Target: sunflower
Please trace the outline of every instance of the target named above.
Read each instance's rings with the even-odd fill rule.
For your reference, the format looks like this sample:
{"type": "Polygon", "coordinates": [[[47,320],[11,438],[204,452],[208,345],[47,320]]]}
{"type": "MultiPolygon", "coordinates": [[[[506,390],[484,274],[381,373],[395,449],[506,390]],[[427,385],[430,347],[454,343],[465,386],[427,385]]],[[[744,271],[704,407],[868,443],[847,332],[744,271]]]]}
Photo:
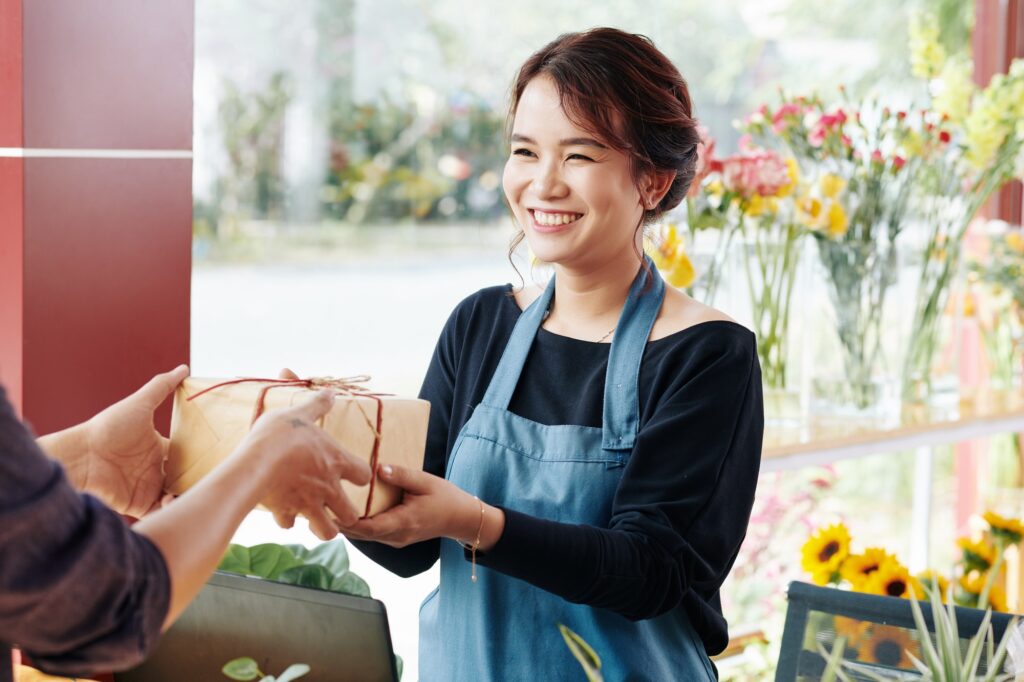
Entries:
{"type": "Polygon", "coordinates": [[[850,582],[855,591],[863,591],[864,584],[871,574],[879,569],[883,562],[896,559],[882,548],[868,548],[861,555],[850,555],[843,564],[841,572],[843,578],[850,582]]]}
{"type": "Polygon", "coordinates": [[[912,668],[913,664],[909,657],[908,652],[920,657],[918,643],[906,629],[877,624],[872,627],[870,636],[858,650],[860,660],[870,663],[875,663],[895,668],[912,668]]]}
{"type": "Polygon", "coordinates": [[[1005,518],[990,511],[984,514],[984,520],[989,524],[991,532],[997,539],[1002,540],[1007,544],[1018,544],[1024,536],[1024,527],[1020,520],[1005,518]]]}
{"type": "Polygon", "coordinates": [[[976,571],[983,572],[988,570],[994,563],[996,559],[996,555],[995,548],[985,541],[973,541],[967,537],[962,537],[957,540],[957,545],[961,548],[963,555],[963,559],[967,572],[976,571]]]}
{"type": "Polygon", "coordinates": [[[801,564],[804,570],[811,574],[813,582],[818,585],[824,585],[837,580],[840,568],[849,554],[849,550],[851,539],[848,531],[844,524],[838,523],[820,529],[807,540],[802,549],[802,559],[801,564]]]}
{"type": "Polygon", "coordinates": [[[916,577],[919,583],[926,589],[932,591],[937,590],[943,604],[947,603],[949,586],[949,582],[947,578],[934,570],[929,569],[919,573],[916,577]]]}
{"type": "Polygon", "coordinates": [[[911,576],[907,568],[894,559],[888,559],[882,563],[878,570],[873,572],[864,584],[864,591],[869,593],[892,597],[907,598],[923,596],[924,592],[917,580],[911,576]]]}
{"type": "MultiPolygon", "coordinates": [[[[960,578],[959,583],[962,601],[975,608],[983,608],[979,603],[980,597],[988,577],[987,573],[973,571],[960,578]]],[[[988,602],[984,608],[989,608],[995,611],[1006,612],[1007,606],[1005,591],[1000,585],[994,584],[990,587],[988,602]]]]}
{"type": "Polygon", "coordinates": [[[860,642],[868,632],[872,624],[868,621],[866,621],[835,615],[833,625],[837,638],[845,638],[849,647],[854,648],[858,648],[860,642]]]}

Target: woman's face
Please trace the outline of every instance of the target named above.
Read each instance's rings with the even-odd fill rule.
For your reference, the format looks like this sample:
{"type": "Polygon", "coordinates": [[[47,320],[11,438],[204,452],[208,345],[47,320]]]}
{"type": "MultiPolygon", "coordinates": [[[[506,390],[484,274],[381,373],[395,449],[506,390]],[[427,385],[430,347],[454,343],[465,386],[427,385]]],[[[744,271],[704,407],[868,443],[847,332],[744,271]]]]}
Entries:
{"type": "Polygon", "coordinates": [[[643,210],[640,194],[634,182],[627,155],[605,146],[590,133],[573,124],[562,109],[556,85],[548,76],[538,76],[528,83],[520,99],[513,123],[510,156],[505,166],[503,180],[504,192],[534,254],[543,261],[565,265],[594,265],[627,255],[635,260],[634,239],[643,210]]]}

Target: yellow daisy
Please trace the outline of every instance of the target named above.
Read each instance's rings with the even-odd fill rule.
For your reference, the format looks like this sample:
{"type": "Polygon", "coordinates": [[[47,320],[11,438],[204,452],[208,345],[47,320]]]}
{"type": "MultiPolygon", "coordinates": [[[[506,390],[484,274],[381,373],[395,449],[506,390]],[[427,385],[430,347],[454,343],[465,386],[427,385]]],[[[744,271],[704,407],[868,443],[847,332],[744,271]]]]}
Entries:
{"type": "Polygon", "coordinates": [[[840,568],[848,555],[851,541],[849,533],[844,524],[838,523],[820,529],[806,541],[802,549],[802,559],[801,564],[804,570],[811,574],[813,582],[818,585],[824,585],[837,580],[840,568]]]}
{"type": "Polygon", "coordinates": [[[841,572],[843,578],[850,582],[855,591],[863,591],[864,583],[873,572],[877,571],[883,562],[896,559],[883,549],[879,548],[869,548],[859,555],[851,555],[843,564],[841,572]]]}
{"type": "Polygon", "coordinates": [[[966,566],[966,571],[987,571],[994,563],[996,559],[996,553],[995,548],[985,541],[973,541],[967,537],[962,537],[957,540],[957,545],[961,548],[963,555],[963,560],[966,566]]]}
{"type": "Polygon", "coordinates": [[[984,520],[989,524],[991,532],[995,537],[1009,544],[1018,544],[1024,536],[1024,526],[1019,519],[1006,518],[989,511],[984,514],[984,520]]]}
{"type": "Polygon", "coordinates": [[[846,181],[839,176],[831,173],[825,173],[819,182],[822,195],[827,198],[831,199],[835,199],[838,195],[846,186],[846,181]]]}
{"type": "Polygon", "coordinates": [[[864,584],[864,591],[884,596],[904,598],[922,597],[924,593],[920,585],[910,573],[907,568],[893,558],[882,563],[878,570],[873,572],[864,584]]]}

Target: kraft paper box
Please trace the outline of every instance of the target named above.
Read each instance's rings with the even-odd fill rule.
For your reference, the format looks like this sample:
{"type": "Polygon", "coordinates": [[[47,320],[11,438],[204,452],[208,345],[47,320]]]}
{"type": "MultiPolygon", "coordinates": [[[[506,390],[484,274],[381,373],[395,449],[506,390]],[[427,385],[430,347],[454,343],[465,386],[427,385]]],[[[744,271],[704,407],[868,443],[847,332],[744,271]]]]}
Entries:
{"type": "MultiPolygon", "coordinates": [[[[181,384],[175,393],[170,438],[170,453],[165,468],[165,489],[172,494],[180,494],[195,484],[233,451],[249,431],[259,394],[270,382],[235,383],[218,387],[190,400],[190,396],[228,380],[189,377],[181,384]]],[[[418,469],[422,468],[430,405],[428,401],[381,395],[381,439],[378,454],[378,465],[393,464],[418,469]]],[[[370,424],[376,424],[378,402],[370,397],[338,395],[332,409],[322,420],[321,426],[353,455],[370,464],[374,445],[374,431],[370,424]]],[[[307,401],[315,391],[301,386],[275,386],[265,392],[264,411],[289,406],[307,401]]],[[[400,503],[402,490],[378,480],[374,482],[372,500],[368,515],[372,516],[400,503]]],[[[343,480],[343,488],[361,515],[365,510],[371,486],[357,486],[343,480]]]]}

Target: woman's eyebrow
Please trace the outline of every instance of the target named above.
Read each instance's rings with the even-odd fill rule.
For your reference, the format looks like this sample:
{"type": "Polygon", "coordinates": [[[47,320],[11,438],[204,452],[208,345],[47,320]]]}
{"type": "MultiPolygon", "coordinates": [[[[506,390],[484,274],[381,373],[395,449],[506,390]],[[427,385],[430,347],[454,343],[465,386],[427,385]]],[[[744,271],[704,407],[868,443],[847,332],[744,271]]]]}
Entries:
{"type": "MultiPolygon", "coordinates": [[[[590,146],[601,149],[607,149],[607,146],[592,138],[582,137],[570,138],[559,140],[559,146],[590,146]]],[[[514,132],[511,136],[511,142],[520,142],[530,144],[537,144],[532,138],[514,132]]]]}

